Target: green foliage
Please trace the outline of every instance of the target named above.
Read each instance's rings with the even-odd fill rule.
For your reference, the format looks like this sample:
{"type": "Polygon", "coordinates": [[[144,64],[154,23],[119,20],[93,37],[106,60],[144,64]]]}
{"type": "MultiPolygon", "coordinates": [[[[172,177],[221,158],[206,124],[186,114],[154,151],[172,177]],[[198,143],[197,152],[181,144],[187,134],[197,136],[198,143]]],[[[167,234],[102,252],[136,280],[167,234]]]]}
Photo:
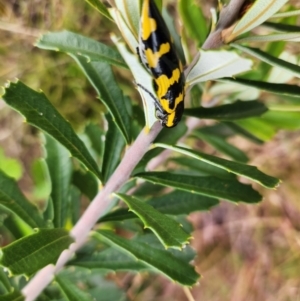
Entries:
{"type": "Polygon", "coordinates": [[[21,178],[22,174],[22,166],[19,161],[11,158],[6,157],[4,153],[4,150],[0,148],[0,170],[1,170],[9,176],[15,179],[15,180],[19,180],[21,178]]]}
{"type": "MultiPolygon", "coordinates": [[[[257,144],[272,139],[279,129],[296,130],[300,128],[299,104],[300,86],[289,80],[299,76],[299,66],[280,57],[289,41],[297,44],[300,39],[299,27],[278,22],[266,24],[273,32],[265,36],[250,35],[249,31],[271,17],[287,1],[283,0],[273,1],[269,6],[262,0],[257,0],[243,17],[226,27],[228,14],[221,14],[217,25],[207,38],[207,23],[203,10],[192,1],[179,1],[178,8],[183,25],[181,42],[171,18],[165,11],[163,13],[182,62],[191,61],[188,49],[203,45],[206,51],[199,50],[185,71],[186,87],[185,111],[182,121],[173,129],[162,128],[156,121],[154,111],[152,79],[143,68],[136,53],[140,0],[115,1],[117,7],[107,8],[102,1],[86,0],[95,10],[119,27],[112,39],[114,46],[107,45],[107,34],[100,38],[102,42],[69,31],[51,32],[43,35],[35,42],[38,48],[67,54],[73,58],[77,69],[82,71],[81,77],[92,86],[101,104],[102,112],[97,112],[99,123],[91,122],[87,116],[81,127],[82,131],[78,134],[64,116],[53,106],[44,93],[35,91],[20,81],[11,83],[4,88],[3,100],[42,133],[39,143],[45,151],[32,165],[33,193],[24,195],[17,183],[22,174],[22,164],[17,160],[8,158],[0,148],[0,225],[9,238],[1,250],[0,265],[1,300],[22,300],[27,291],[21,289],[29,283],[21,283],[19,275],[25,275],[28,281],[38,281],[33,275],[58,260],[60,268],[44,277],[48,282],[37,288],[38,294],[48,285],[47,289],[40,296],[41,300],[95,300],[124,300],[125,293],[103,279],[102,274],[119,271],[160,273],[183,286],[194,286],[198,281],[199,275],[191,264],[195,254],[188,245],[192,229],[186,218],[189,213],[209,210],[224,200],[254,204],[262,200],[263,190],[259,192],[252,182],[270,189],[276,188],[280,181],[248,163],[250,156],[231,141],[237,136],[257,144]],[[144,120],[134,88],[133,77],[138,85],[144,84],[146,89],[139,89],[144,106],[144,120]],[[270,82],[271,75],[280,69],[287,81],[270,82]],[[206,50],[228,44],[229,50],[206,50]],[[265,9],[265,14],[254,13],[265,9]],[[13,282],[6,272],[15,277],[13,282]],[[275,33],[280,29],[285,35],[275,33]],[[123,41],[115,36],[123,36],[123,41]],[[212,147],[213,155],[208,153],[212,147]],[[72,251],[64,253],[69,247],[72,251]]],[[[293,19],[293,12],[287,12],[286,16],[293,19]]],[[[76,99],[72,99],[72,106],[77,106],[76,99]]]]}
{"type": "Polygon", "coordinates": [[[155,209],[148,203],[143,202],[138,199],[134,197],[123,194],[117,194],[128,206],[130,211],[134,212],[141,220],[144,224],[144,228],[148,228],[152,230],[157,236],[162,243],[166,248],[172,247],[181,249],[185,245],[188,243],[189,236],[175,220],[161,213],[155,209]]]}
{"type": "Polygon", "coordinates": [[[139,260],[162,272],[164,274],[174,280],[184,285],[192,285],[197,282],[199,276],[194,270],[194,268],[185,261],[169,252],[165,250],[161,250],[157,248],[150,246],[150,244],[139,241],[131,240],[130,241],[113,234],[113,232],[105,230],[100,230],[94,234],[94,237],[124,252],[128,253],[132,255],[139,260]]]}
{"type": "Polygon", "coordinates": [[[39,229],[37,233],[24,237],[3,248],[0,260],[0,264],[8,269],[11,275],[25,275],[29,276],[41,269],[43,267],[51,263],[54,264],[61,252],[69,246],[73,241],[68,232],[64,229],[57,228],[55,229],[39,229]]]}

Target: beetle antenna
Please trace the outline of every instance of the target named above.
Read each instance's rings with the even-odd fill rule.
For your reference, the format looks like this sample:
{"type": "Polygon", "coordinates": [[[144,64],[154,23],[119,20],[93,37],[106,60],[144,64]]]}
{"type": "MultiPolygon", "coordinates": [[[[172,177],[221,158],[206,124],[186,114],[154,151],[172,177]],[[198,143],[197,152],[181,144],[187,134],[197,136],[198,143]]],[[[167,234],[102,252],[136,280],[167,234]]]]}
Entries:
{"type": "Polygon", "coordinates": [[[136,83],[137,86],[141,88],[150,95],[153,100],[154,100],[156,107],[162,114],[165,114],[164,110],[162,109],[161,105],[158,101],[156,97],[146,88],[142,85],[138,83],[136,83]]]}

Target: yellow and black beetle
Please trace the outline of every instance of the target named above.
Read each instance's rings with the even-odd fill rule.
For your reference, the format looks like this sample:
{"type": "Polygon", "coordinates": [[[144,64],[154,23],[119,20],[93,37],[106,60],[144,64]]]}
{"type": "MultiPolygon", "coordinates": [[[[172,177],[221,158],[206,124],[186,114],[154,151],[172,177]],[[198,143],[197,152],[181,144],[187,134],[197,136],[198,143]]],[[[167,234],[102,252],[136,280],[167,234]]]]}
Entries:
{"type": "MultiPolygon", "coordinates": [[[[156,116],[160,119],[163,126],[168,127],[175,127],[181,119],[184,110],[185,80],[182,64],[177,55],[175,47],[172,42],[171,35],[154,1],[155,0],[144,0],[143,3],[140,24],[139,42],[138,53],[142,62],[153,77],[153,83],[157,98],[149,92],[154,99],[156,111],[156,116]]],[[[147,91],[141,84],[137,84],[141,87],[147,91]]]]}

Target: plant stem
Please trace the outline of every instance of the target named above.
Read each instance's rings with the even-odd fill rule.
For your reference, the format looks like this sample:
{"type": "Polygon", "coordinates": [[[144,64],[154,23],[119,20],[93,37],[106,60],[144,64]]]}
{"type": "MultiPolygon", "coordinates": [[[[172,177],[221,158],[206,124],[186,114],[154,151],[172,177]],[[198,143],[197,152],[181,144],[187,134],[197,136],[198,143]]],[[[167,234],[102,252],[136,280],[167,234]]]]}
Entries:
{"type": "Polygon", "coordinates": [[[49,265],[40,270],[23,289],[22,292],[25,298],[25,301],[33,301],[53,279],[55,274],[58,273],[79,248],[84,244],[88,237],[90,231],[97,222],[99,218],[105,214],[110,209],[111,203],[111,194],[118,191],[121,187],[129,178],[133,170],[148,150],[151,144],[162,129],[161,123],[156,122],[148,133],[144,128],[137,138],[125,154],[122,160],[104,187],[97,195],[86,210],[73,228],[70,233],[75,242],[70,245],[69,249],[63,251],[60,256],[55,266],[49,265]]]}

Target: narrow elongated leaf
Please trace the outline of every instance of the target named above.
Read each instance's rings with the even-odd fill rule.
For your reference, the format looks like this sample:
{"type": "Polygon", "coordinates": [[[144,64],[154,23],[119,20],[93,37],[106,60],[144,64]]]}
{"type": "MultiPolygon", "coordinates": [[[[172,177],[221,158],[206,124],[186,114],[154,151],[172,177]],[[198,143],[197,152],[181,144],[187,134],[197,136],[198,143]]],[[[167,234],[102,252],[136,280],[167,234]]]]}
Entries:
{"type": "Polygon", "coordinates": [[[54,32],[45,34],[36,42],[35,46],[44,49],[64,52],[66,53],[80,56],[85,57],[85,61],[100,61],[109,63],[117,66],[121,66],[127,68],[126,64],[118,52],[112,48],[106,45],[94,40],[72,32],[66,31],[62,31],[60,32],[54,32]]]}
{"type": "Polygon", "coordinates": [[[123,151],[125,144],[123,138],[122,140],[122,135],[109,115],[106,116],[108,123],[108,130],[106,134],[104,153],[103,158],[102,168],[103,180],[105,184],[115,169],[117,165],[120,160],[122,151],[123,151]]]}
{"type": "MultiPolygon", "coordinates": [[[[248,158],[246,154],[236,147],[229,143],[224,139],[218,136],[219,135],[214,135],[210,134],[205,131],[205,128],[201,128],[201,129],[194,131],[193,134],[211,145],[216,148],[216,149],[222,153],[223,153],[237,161],[241,162],[245,162],[244,163],[248,161],[248,158]]],[[[246,119],[241,119],[244,120],[248,120],[246,119]]]]}
{"type": "Polygon", "coordinates": [[[18,240],[3,248],[0,260],[0,264],[8,269],[12,275],[19,275],[24,274],[29,276],[36,272],[43,267],[49,264],[54,264],[63,250],[67,248],[73,241],[68,232],[64,229],[39,229],[37,233],[25,237],[18,240]]]}
{"type": "Polygon", "coordinates": [[[198,47],[200,47],[203,43],[208,33],[207,29],[206,20],[204,16],[200,7],[196,5],[194,1],[192,0],[180,0],[178,3],[178,7],[182,21],[184,25],[185,30],[189,33],[189,37],[190,36],[197,41],[198,47]]]}
{"type": "MultiPolygon", "coordinates": [[[[149,73],[146,70],[139,61],[137,56],[130,52],[128,50],[124,43],[121,43],[115,36],[113,40],[116,45],[119,51],[128,65],[134,77],[135,81],[137,85],[137,88],[141,96],[143,103],[145,118],[146,128],[150,129],[157,120],[155,113],[155,107],[153,97],[149,94],[156,95],[153,86],[153,80],[149,73]],[[148,91],[140,87],[139,84],[146,88],[148,91]]],[[[135,52],[136,50],[137,44],[132,46],[135,52]]]]}
{"type": "Polygon", "coordinates": [[[284,18],[293,16],[297,16],[300,15],[300,10],[294,10],[285,12],[281,13],[278,13],[272,16],[270,19],[273,18],[284,18]]]}
{"type": "Polygon", "coordinates": [[[184,114],[190,116],[206,119],[227,120],[241,119],[249,117],[258,116],[266,112],[268,109],[263,103],[256,101],[237,101],[236,103],[223,105],[211,108],[206,108],[202,107],[196,108],[185,109],[184,114]]]}
{"type": "Polygon", "coordinates": [[[261,201],[261,197],[259,193],[252,189],[251,185],[246,185],[239,182],[235,180],[223,179],[211,176],[207,177],[183,175],[181,174],[176,174],[168,172],[148,172],[146,173],[140,173],[135,175],[135,177],[151,182],[155,184],[174,188],[176,189],[208,196],[216,198],[222,198],[230,201],[237,202],[255,203],[261,201]]]}
{"type": "Polygon", "coordinates": [[[199,58],[195,65],[191,69],[186,76],[186,82],[188,86],[193,85],[198,82],[205,82],[205,81],[218,79],[224,77],[230,77],[238,74],[244,72],[251,70],[252,62],[251,60],[240,57],[238,54],[232,51],[205,51],[201,50],[199,58]]]}
{"type": "Polygon", "coordinates": [[[296,97],[299,97],[300,93],[300,86],[288,84],[283,84],[263,82],[261,81],[253,80],[238,78],[224,78],[220,80],[223,81],[228,82],[232,82],[243,85],[257,88],[263,90],[269,91],[275,93],[285,95],[296,97]]]}
{"type": "Polygon", "coordinates": [[[276,133],[276,129],[260,118],[248,118],[250,119],[246,119],[235,121],[235,123],[248,131],[252,133],[260,139],[264,141],[267,141],[273,138],[276,133]]]}
{"type": "MultiPolygon", "coordinates": [[[[70,206],[70,220],[67,220],[74,225],[76,224],[80,217],[82,212],[81,211],[82,200],[81,199],[81,192],[76,186],[72,185],[71,184],[70,191],[70,197],[71,201],[70,206]]],[[[68,226],[69,224],[65,225],[68,226]]]]}
{"type": "Polygon", "coordinates": [[[137,197],[130,196],[123,194],[115,194],[119,197],[128,205],[129,209],[133,212],[141,219],[144,224],[144,227],[152,230],[156,235],[163,245],[167,248],[171,247],[172,248],[180,249],[187,244],[190,237],[175,220],[161,213],[155,209],[147,203],[140,201],[137,197]]]}
{"type": "Polygon", "coordinates": [[[93,301],[94,299],[91,295],[85,292],[74,284],[70,279],[65,276],[59,275],[55,275],[55,279],[63,293],[64,296],[70,301],[93,301]]]}
{"type": "MultiPolygon", "coordinates": [[[[89,294],[93,301],[127,301],[128,299],[125,293],[125,290],[119,286],[108,276],[107,280],[99,270],[91,270],[89,271],[85,269],[70,267],[72,268],[65,269],[59,273],[59,277],[63,276],[64,279],[67,279],[77,286],[82,291],[89,294]]],[[[40,300],[41,298],[37,301],[67,301],[66,297],[58,299],[54,297],[57,295],[55,294],[56,290],[53,291],[53,286],[46,291],[46,293],[51,292],[48,294],[44,294],[43,297],[46,295],[46,298],[49,296],[49,298],[44,300],[45,299],[40,300]]]]}
{"type": "Polygon", "coordinates": [[[52,105],[43,93],[36,92],[19,81],[16,83],[11,83],[9,87],[6,88],[3,98],[8,105],[12,107],[26,117],[26,121],[47,133],[67,148],[74,157],[75,157],[80,161],[100,179],[101,179],[101,175],[99,171],[96,163],[93,159],[83,143],[75,133],[71,126],[59,113],[52,105]]]}
{"type": "Polygon", "coordinates": [[[256,0],[253,4],[243,17],[239,20],[235,26],[231,35],[234,37],[238,36],[245,32],[249,31],[262,23],[278,11],[288,0],[274,0],[270,1],[262,0],[256,0]]]}
{"type": "Polygon", "coordinates": [[[102,159],[104,147],[104,142],[102,138],[104,137],[104,133],[100,128],[100,127],[94,124],[88,124],[85,129],[85,133],[88,137],[91,142],[91,145],[97,155],[100,159],[102,159]]]}
{"type": "Polygon", "coordinates": [[[178,146],[172,146],[160,143],[154,145],[160,147],[161,147],[175,151],[191,157],[195,159],[200,160],[218,167],[238,175],[243,176],[256,182],[268,188],[275,188],[279,184],[279,180],[273,177],[267,175],[257,169],[257,167],[236,162],[231,161],[221,158],[217,157],[207,154],[198,152],[191,149],[186,148],[178,146]]]}
{"type": "Polygon", "coordinates": [[[116,6],[121,15],[124,20],[126,25],[134,35],[136,38],[138,37],[140,20],[140,4],[139,0],[115,0],[116,6]]]}
{"type": "Polygon", "coordinates": [[[13,291],[13,292],[3,295],[0,296],[1,300],[2,301],[21,301],[25,300],[25,297],[21,294],[22,293],[16,290],[13,291]]]}
{"type": "Polygon", "coordinates": [[[125,99],[123,94],[121,90],[117,84],[114,78],[111,68],[107,63],[99,62],[88,62],[83,58],[79,56],[71,55],[81,68],[97,92],[100,99],[106,107],[110,113],[116,125],[119,129],[127,143],[131,143],[131,133],[130,129],[131,125],[130,118],[125,103],[125,99]]]}
{"type": "Polygon", "coordinates": [[[236,175],[218,167],[200,160],[196,160],[193,158],[185,156],[179,156],[181,157],[176,156],[176,157],[170,159],[170,161],[175,162],[177,166],[178,165],[187,168],[183,170],[183,173],[187,173],[192,175],[203,176],[215,176],[221,178],[227,179],[231,179],[236,178],[236,175]]]}
{"type": "Polygon", "coordinates": [[[72,183],[86,196],[91,200],[95,197],[98,191],[99,187],[97,180],[92,173],[88,172],[84,172],[80,170],[77,170],[73,172],[72,181],[72,183]]]}
{"type": "Polygon", "coordinates": [[[101,1],[95,0],[84,0],[88,3],[103,15],[108,18],[108,19],[113,20],[109,13],[109,12],[106,6],[101,1]]]}
{"type": "Polygon", "coordinates": [[[230,128],[233,131],[237,134],[242,136],[246,138],[255,143],[259,144],[263,144],[264,141],[255,136],[254,134],[246,130],[238,125],[234,122],[223,122],[223,124],[224,124],[230,128]]]}
{"type": "Polygon", "coordinates": [[[90,269],[102,269],[110,271],[132,271],[149,270],[149,266],[148,266],[141,262],[124,253],[123,253],[116,249],[108,248],[100,252],[89,254],[85,256],[81,256],[69,262],[69,265],[73,265],[82,267],[90,269]]]}
{"type": "Polygon", "coordinates": [[[270,110],[262,120],[267,122],[272,125],[273,125],[274,128],[279,129],[295,130],[300,128],[300,112],[294,111],[284,111],[270,110]]]}
{"type": "Polygon", "coordinates": [[[251,36],[244,38],[236,40],[235,39],[235,43],[241,43],[260,42],[269,42],[280,41],[295,42],[299,42],[300,40],[300,32],[296,33],[281,33],[275,34],[251,36]]]}
{"type": "Polygon", "coordinates": [[[9,280],[9,278],[3,267],[0,267],[0,278],[1,288],[1,292],[5,293],[9,292],[11,288],[11,284],[9,280]]]}
{"type": "MultiPolygon", "coordinates": [[[[300,76],[300,66],[293,64],[279,58],[273,56],[259,49],[255,48],[247,47],[233,43],[232,46],[249,54],[259,59],[260,60],[265,62],[275,67],[279,67],[289,71],[299,78],[300,76]]],[[[300,32],[299,34],[299,40],[300,38],[300,32]]]]}
{"type": "Polygon", "coordinates": [[[290,24],[282,23],[265,22],[264,21],[263,26],[274,29],[275,30],[281,32],[285,32],[285,34],[289,35],[289,33],[294,34],[299,34],[300,30],[300,26],[290,24]]]}
{"type": "MultiPolygon", "coordinates": [[[[204,130],[205,134],[217,136],[222,138],[226,139],[235,135],[235,132],[231,130],[231,129],[224,125],[225,122],[218,122],[220,123],[216,123],[210,126],[206,126],[201,129],[204,130]]],[[[171,143],[167,143],[165,144],[169,144],[171,143]]],[[[164,143],[163,140],[162,143],[164,143]]]]}
{"type": "MultiPolygon", "coordinates": [[[[180,250],[174,249],[169,249],[168,251],[176,257],[181,259],[187,263],[189,263],[194,259],[196,255],[196,251],[189,245],[187,245],[184,249],[180,250]]],[[[141,242],[149,245],[153,247],[154,248],[161,250],[165,250],[165,249],[155,235],[151,233],[145,233],[145,234],[138,236],[134,237],[134,241],[139,242],[141,242]]],[[[186,217],[182,217],[181,219],[182,221],[186,221],[186,217]]],[[[191,227],[189,232],[193,231],[194,229],[195,228],[191,227]]],[[[177,219],[180,220],[180,218],[177,219]]]]}
{"type": "Polygon", "coordinates": [[[10,210],[25,222],[32,228],[39,227],[45,227],[46,225],[36,207],[28,201],[20,191],[16,182],[1,171],[0,172],[0,205],[10,210]]]}
{"type": "Polygon", "coordinates": [[[0,169],[10,177],[14,178],[15,180],[19,180],[21,177],[23,172],[23,168],[20,162],[16,159],[11,158],[7,156],[4,154],[4,150],[0,147],[0,169]]]}
{"type": "MultiPolygon", "coordinates": [[[[195,211],[199,211],[208,210],[220,202],[216,199],[201,195],[196,194],[192,194],[185,191],[176,190],[168,194],[165,194],[161,196],[150,199],[147,203],[160,212],[165,214],[172,215],[186,215],[190,213],[195,211]]],[[[101,221],[119,221],[134,218],[136,218],[136,215],[126,209],[122,208],[112,212],[101,218],[101,221]]]]}
{"type": "Polygon", "coordinates": [[[16,215],[13,213],[10,214],[8,210],[7,210],[1,206],[1,213],[0,217],[1,217],[0,223],[13,235],[14,239],[18,239],[31,234],[35,232],[32,228],[16,215]]]}
{"type": "Polygon", "coordinates": [[[31,175],[34,185],[34,189],[32,193],[33,197],[38,200],[44,199],[48,199],[51,193],[51,181],[48,167],[45,159],[43,158],[38,158],[33,161],[31,168],[31,175]]]}
{"type": "Polygon", "coordinates": [[[154,248],[147,244],[141,242],[137,242],[132,240],[127,240],[118,236],[114,234],[110,231],[100,230],[95,233],[94,237],[124,252],[133,256],[144,263],[151,266],[170,278],[179,283],[183,285],[191,286],[198,281],[199,275],[195,271],[193,267],[184,261],[167,251],[154,248]]]}
{"type": "Polygon", "coordinates": [[[165,214],[174,215],[188,214],[195,211],[201,211],[208,210],[219,203],[215,198],[211,198],[206,196],[194,194],[190,194],[189,192],[177,190],[172,192],[168,194],[165,194],[161,196],[153,198],[148,201],[148,204],[152,206],[161,212],[165,214]]]}
{"type": "Polygon", "coordinates": [[[48,167],[52,185],[51,196],[53,204],[54,214],[54,218],[53,222],[55,227],[59,228],[64,226],[67,218],[67,211],[69,200],[69,188],[71,180],[72,166],[70,158],[69,153],[61,144],[54,139],[47,135],[45,135],[46,141],[45,147],[47,154],[46,160],[48,167]]]}

